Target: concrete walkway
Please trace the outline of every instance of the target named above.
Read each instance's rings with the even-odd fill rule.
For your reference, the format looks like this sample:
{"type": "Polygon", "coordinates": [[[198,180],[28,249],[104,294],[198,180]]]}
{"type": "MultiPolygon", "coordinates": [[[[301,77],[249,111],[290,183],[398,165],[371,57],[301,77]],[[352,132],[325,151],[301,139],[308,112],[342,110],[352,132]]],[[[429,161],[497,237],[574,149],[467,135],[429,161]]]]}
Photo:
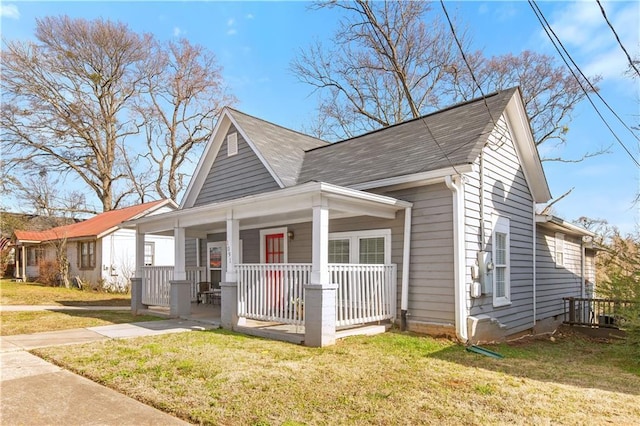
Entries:
{"type": "Polygon", "coordinates": [[[0,425],[50,425],[54,424],[77,425],[183,425],[187,423],[87,379],[58,367],[31,354],[27,350],[44,347],[85,343],[111,339],[128,338],[211,329],[216,325],[186,320],[173,319],[167,320],[102,326],[41,333],[0,337],[0,407],[0,425]]]}

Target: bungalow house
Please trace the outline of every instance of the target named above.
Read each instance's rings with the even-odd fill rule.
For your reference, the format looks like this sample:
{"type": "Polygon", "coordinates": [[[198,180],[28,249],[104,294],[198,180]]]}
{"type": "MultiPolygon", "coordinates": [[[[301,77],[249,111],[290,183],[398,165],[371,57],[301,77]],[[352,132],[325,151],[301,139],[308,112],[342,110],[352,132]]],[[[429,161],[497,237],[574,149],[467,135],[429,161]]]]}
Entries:
{"type": "Polygon", "coordinates": [[[152,269],[138,261],[131,304],[135,312],[158,300],[152,293],[162,290],[173,315],[189,314],[193,270],[199,270],[205,280],[222,288],[221,319],[223,327],[240,330],[248,319],[302,326],[305,345],[322,346],[334,343],[337,329],[381,321],[398,321],[402,328],[422,333],[455,335],[462,343],[501,339],[530,331],[543,320],[561,315],[562,295],[580,294],[585,278],[574,271],[565,272],[572,280],[570,289],[562,282],[551,283],[573,259],[558,263],[558,250],[547,237],[564,231],[565,251],[582,242],[578,228],[536,215],[536,203],[546,203],[551,197],[519,90],[514,88],[456,105],[425,116],[332,144],[225,107],[178,210],[133,221],[138,237],[137,249],[141,260],[145,235],[159,233],[175,236],[175,263],[171,282],[158,282],[152,269]],[[536,273],[536,259],[548,258],[556,259],[553,268],[558,274],[536,273]]]}
{"type": "MultiPolygon", "coordinates": [[[[44,262],[57,260],[56,253],[63,249],[69,262],[69,277],[79,277],[83,282],[102,283],[106,288],[117,289],[126,289],[135,269],[136,262],[135,239],[135,230],[122,226],[126,221],[147,216],[164,213],[175,210],[177,206],[172,200],[160,200],[130,207],[114,210],[97,215],[87,220],[41,231],[14,230],[14,244],[17,252],[15,277],[22,280],[37,279],[41,273],[40,268],[44,262]]],[[[173,238],[160,235],[151,235],[145,240],[143,261],[144,265],[174,265],[173,238]]]]}

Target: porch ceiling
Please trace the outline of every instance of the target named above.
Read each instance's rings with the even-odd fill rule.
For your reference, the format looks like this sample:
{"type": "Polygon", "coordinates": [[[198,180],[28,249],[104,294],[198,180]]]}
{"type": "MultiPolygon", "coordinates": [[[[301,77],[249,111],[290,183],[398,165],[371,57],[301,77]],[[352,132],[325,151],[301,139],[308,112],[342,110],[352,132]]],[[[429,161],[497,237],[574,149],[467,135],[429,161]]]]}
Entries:
{"type": "Polygon", "coordinates": [[[204,206],[200,206],[141,218],[130,222],[144,233],[173,232],[173,228],[185,228],[191,233],[223,231],[227,219],[239,219],[241,230],[280,223],[290,223],[312,221],[313,206],[325,205],[329,210],[331,219],[361,215],[391,219],[395,217],[397,211],[412,206],[411,203],[393,198],[320,182],[310,182],[301,185],[204,206]]]}

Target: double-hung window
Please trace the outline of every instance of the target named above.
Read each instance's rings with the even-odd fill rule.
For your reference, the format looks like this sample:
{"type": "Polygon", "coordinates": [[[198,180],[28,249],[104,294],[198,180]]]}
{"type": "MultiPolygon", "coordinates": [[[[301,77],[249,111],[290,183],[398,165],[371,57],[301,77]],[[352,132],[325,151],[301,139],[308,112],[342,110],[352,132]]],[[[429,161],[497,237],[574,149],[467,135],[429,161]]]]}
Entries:
{"type": "Polygon", "coordinates": [[[144,251],[144,266],[153,266],[154,264],[155,245],[154,242],[145,242],[144,251]]]}
{"type": "Polygon", "coordinates": [[[96,262],[96,255],[95,251],[96,243],[95,241],[83,241],[78,243],[79,261],[79,265],[81,269],[91,269],[95,268],[96,262]]]}
{"type": "Polygon", "coordinates": [[[565,257],[565,235],[562,233],[555,233],[555,261],[556,267],[564,267],[565,257]]]}
{"type": "Polygon", "coordinates": [[[390,229],[359,231],[332,233],[329,236],[329,248],[328,259],[329,263],[380,264],[391,264],[391,233],[390,229]]]}
{"type": "Polygon", "coordinates": [[[507,305],[511,303],[510,296],[510,222],[508,218],[503,217],[499,217],[496,222],[494,229],[492,241],[493,249],[492,253],[494,268],[493,275],[493,306],[499,306],[507,305]]]}

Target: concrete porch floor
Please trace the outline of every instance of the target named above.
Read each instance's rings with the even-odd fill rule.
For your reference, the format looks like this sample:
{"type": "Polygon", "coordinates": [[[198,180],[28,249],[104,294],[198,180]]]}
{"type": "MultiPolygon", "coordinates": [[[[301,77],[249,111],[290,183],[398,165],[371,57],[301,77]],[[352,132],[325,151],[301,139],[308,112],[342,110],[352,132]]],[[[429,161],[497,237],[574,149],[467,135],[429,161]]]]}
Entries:
{"type": "MultiPolygon", "coordinates": [[[[258,321],[250,319],[246,319],[244,325],[237,327],[235,331],[245,334],[274,340],[290,342],[296,344],[304,344],[305,328],[303,325],[294,325],[263,321],[258,321]]],[[[221,327],[221,306],[212,304],[201,304],[191,303],[191,313],[180,318],[210,324],[221,327]]],[[[356,326],[340,327],[336,330],[336,340],[357,335],[374,335],[386,332],[392,325],[388,323],[380,324],[365,324],[356,326]]],[[[170,318],[170,312],[168,307],[153,306],[141,312],[142,313],[170,318]]]]}

